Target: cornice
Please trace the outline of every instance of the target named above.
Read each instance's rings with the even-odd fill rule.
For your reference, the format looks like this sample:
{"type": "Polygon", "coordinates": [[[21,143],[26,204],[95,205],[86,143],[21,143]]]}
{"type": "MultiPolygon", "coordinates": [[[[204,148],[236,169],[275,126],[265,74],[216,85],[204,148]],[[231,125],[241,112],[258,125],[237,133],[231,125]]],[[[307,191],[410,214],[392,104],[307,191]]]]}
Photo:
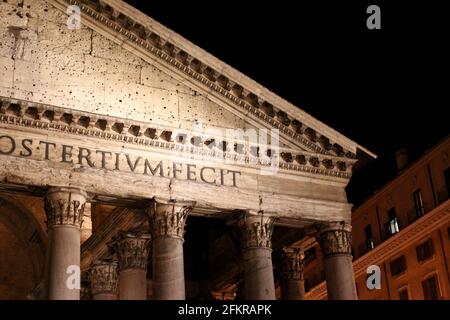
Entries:
{"type": "MultiPolygon", "coordinates": [[[[177,152],[181,155],[192,156],[193,154],[204,159],[228,160],[232,163],[239,163],[262,167],[268,167],[272,165],[269,157],[267,161],[255,154],[255,149],[247,146],[240,153],[230,146],[226,147],[226,142],[219,141],[211,146],[211,141],[216,141],[217,137],[187,131],[158,125],[115,117],[94,114],[92,113],[4,97],[0,97],[0,122],[9,125],[63,133],[119,142],[123,144],[137,145],[154,150],[177,152]]],[[[302,172],[346,179],[350,179],[352,167],[357,160],[306,152],[281,150],[278,165],[279,169],[295,172],[302,172]]]]}
{"type": "Polygon", "coordinates": [[[393,257],[400,252],[419,240],[446,223],[450,222],[450,200],[446,201],[417,220],[397,234],[393,236],[358,259],[354,263],[355,278],[365,274],[368,266],[379,263],[393,257]]]}
{"type": "Polygon", "coordinates": [[[138,49],[142,52],[182,75],[206,90],[225,100],[248,117],[271,128],[278,129],[281,135],[313,152],[328,155],[334,155],[352,159],[356,158],[356,149],[359,148],[373,157],[375,156],[363,147],[357,145],[325,125],[303,112],[299,118],[291,115],[294,111],[299,112],[295,106],[291,105],[272,93],[267,95],[273,98],[262,97],[262,92],[268,90],[258,85],[233,69],[234,77],[225,74],[225,69],[232,69],[222,62],[212,63],[213,57],[173,32],[163,27],[148,17],[121,1],[101,0],[46,0],[65,12],[65,8],[69,5],[76,5],[80,7],[81,13],[91,21],[95,22],[96,26],[107,30],[138,49]],[[181,42],[187,43],[191,50],[182,47],[181,42]],[[341,141],[348,145],[352,145],[351,149],[343,147],[341,141]],[[314,127],[306,123],[316,122],[314,127]],[[195,51],[198,55],[193,54],[189,51],[195,51]],[[334,137],[340,142],[332,141],[334,137]],[[326,130],[327,135],[323,134],[326,130]]]}
{"type": "Polygon", "coordinates": [[[417,174],[419,170],[432,160],[432,158],[440,156],[439,153],[445,152],[446,148],[450,148],[450,134],[443,139],[430,149],[429,149],[419,158],[410,164],[397,175],[390,180],[381,187],[373,192],[373,194],[357,207],[354,207],[353,212],[353,217],[360,213],[364,212],[369,207],[374,205],[383,197],[389,194],[393,190],[397,188],[408,179],[417,174]]]}

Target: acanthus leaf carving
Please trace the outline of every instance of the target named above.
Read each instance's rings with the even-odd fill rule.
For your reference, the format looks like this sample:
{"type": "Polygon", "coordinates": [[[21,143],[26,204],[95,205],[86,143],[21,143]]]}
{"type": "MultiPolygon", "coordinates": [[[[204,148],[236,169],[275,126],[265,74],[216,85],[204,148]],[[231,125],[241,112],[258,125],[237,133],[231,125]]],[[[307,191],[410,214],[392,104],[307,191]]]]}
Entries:
{"type": "Polygon", "coordinates": [[[82,191],[75,188],[51,188],[46,195],[44,202],[44,206],[46,214],[46,220],[47,228],[59,225],[70,225],[76,227],[81,228],[87,195],[82,191]]]}
{"type": "Polygon", "coordinates": [[[90,275],[91,291],[92,295],[104,293],[109,294],[117,294],[118,290],[118,261],[95,261],[90,270],[90,275]]]}
{"type": "Polygon", "coordinates": [[[271,216],[263,215],[261,212],[256,215],[250,214],[243,214],[238,221],[238,225],[240,229],[241,233],[241,244],[243,249],[256,248],[271,248],[271,238],[274,226],[275,218],[271,216]]]}
{"type": "Polygon", "coordinates": [[[319,231],[318,239],[322,252],[325,257],[337,254],[350,254],[350,256],[352,252],[351,241],[352,243],[351,229],[350,225],[342,223],[343,224],[330,224],[332,225],[322,227],[319,231]]]}
{"type": "Polygon", "coordinates": [[[303,254],[301,248],[283,248],[281,260],[280,273],[281,278],[286,279],[299,280],[303,280],[303,272],[304,268],[303,259],[303,254]]]}
{"type": "Polygon", "coordinates": [[[142,233],[122,232],[119,236],[113,239],[112,247],[117,255],[119,264],[119,270],[132,269],[141,269],[145,270],[147,267],[147,261],[150,249],[151,238],[149,234],[142,233]]]}
{"type": "Polygon", "coordinates": [[[186,220],[193,207],[194,203],[179,203],[171,201],[162,203],[154,200],[148,211],[149,221],[153,239],[160,237],[171,237],[183,240],[184,238],[186,220]]]}

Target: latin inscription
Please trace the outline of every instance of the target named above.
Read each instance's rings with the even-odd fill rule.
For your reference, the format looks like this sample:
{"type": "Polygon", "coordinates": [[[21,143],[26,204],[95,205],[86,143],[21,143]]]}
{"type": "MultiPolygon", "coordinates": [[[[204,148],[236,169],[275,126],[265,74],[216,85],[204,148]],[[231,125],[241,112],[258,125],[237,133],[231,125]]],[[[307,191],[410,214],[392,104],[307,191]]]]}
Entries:
{"type": "Polygon", "coordinates": [[[53,161],[75,165],[105,170],[118,171],[125,171],[143,175],[158,176],[192,181],[215,185],[224,185],[237,187],[237,180],[242,175],[240,171],[231,170],[207,166],[201,166],[194,164],[188,164],[180,162],[174,162],[167,160],[159,160],[139,156],[135,156],[125,153],[96,150],[64,144],[60,145],[52,142],[39,140],[28,139],[16,139],[8,135],[0,135],[0,155],[9,155],[18,156],[24,158],[40,158],[40,160],[53,161]]]}

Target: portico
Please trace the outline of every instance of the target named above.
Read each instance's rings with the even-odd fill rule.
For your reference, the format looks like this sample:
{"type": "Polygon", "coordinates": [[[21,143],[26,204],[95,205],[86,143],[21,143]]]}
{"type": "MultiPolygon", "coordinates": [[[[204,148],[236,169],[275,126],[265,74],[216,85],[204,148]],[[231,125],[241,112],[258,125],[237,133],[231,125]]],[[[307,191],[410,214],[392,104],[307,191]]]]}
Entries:
{"type": "MultiPolygon", "coordinates": [[[[345,189],[357,161],[373,154],[156,22],[119,0],[88,1],[32,0],[30,6],[41,16],[30,16],[52,39],[46,50],[39,39],[29,38],[27,47],[53,52],[55,60],[42,63],[42,57],[30,53],[12,60],[2,55],[2,79],[15,79],[14,89],[8,81],[0,83],[0,198],[20,204],[37,233],[42,235],[45,260],[37,262],[39,271],[33,283],[32,298],[78,300],[82,289],[98,300],[169,300],[202,297],[221,297],[261,300],[275,299],[280,286],[282,299],[301,300],[305,296],[302,269],[303,249],[297,245],[301,239],[316,238],[323,249],[329,297],[335,299],[356,299],[351,259],[350,219],[351,205],[347,201],[345,189]],[[69,33],[81,45],[73,49],[72,67],[60,66],[67,54],[58,52],[55,45],[67,39],[56,30],[63,28],[68,4],[80,6],[82,28],[69,33]],[[68,270],[78,269],[86,281],[76,289],[67,285],[68,270]],[[281,255],[280,261],[271,257],[281,255]]],[[[0,13],[14,8],[14,4],[2,3],[0,13]]],[[[18,16],[11,24],[22,23],[18,16]]]]}

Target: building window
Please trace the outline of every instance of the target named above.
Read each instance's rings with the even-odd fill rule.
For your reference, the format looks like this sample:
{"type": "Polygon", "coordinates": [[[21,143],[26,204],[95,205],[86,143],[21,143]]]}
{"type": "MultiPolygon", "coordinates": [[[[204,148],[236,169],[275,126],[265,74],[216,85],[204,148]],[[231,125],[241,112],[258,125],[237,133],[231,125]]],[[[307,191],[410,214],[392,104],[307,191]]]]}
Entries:
{"type": "Polygon", "coordinates": [[[425,212],[422,196],[420,188],[413,193],[414,202],[415,206],[416,217],[418,217],[422,216],[425,212]]]}
{"type": "Polygon", "coordinates": [[[437,279],[436,275],[433,275],[433,276],[429,278],[422,281],[422,285],[424,294],[424,299],[427,300],[438,300],[439,298],[439,291],[437,279]]]}
{"type": "Polygon", "coordinates": [[[424,261],[433,256],[434,252],[433,242],[430,238],[429,240],[422,244],[417,247],[416,248],[417,260],[420,262],[424,261]]]}
{"type": "Polygon", "coordinates": [[[400,257],[392,261],[391,261],[390,265],[391,273],[392,276],[396,276],[402,273],[406,270],[407,266],[406,265],[406,259],[404,255],[400,257]]]}
{"type": "Polygon", "coordinates": [[[370,224],[365,227],[365,231],[366,247],[368,251],[372,250],[374,247],[374,242],[371,227],[371,225],[370,224]]]}
{"type": "Polygon", "coordinates": [[[394,234],[399,232],[399,229],[398,218],[397,218],[395,209],[394,207],[388,210],[388,217],[389,221],[384,225],[386,230],[387,235],[390,236],[394,234]]]}
{"type": "Polygon", "coordinates": [[[409,296],[407,288],[402,288],[404,289],[399,290],[399,300],[409,300],[409,296]]]}

